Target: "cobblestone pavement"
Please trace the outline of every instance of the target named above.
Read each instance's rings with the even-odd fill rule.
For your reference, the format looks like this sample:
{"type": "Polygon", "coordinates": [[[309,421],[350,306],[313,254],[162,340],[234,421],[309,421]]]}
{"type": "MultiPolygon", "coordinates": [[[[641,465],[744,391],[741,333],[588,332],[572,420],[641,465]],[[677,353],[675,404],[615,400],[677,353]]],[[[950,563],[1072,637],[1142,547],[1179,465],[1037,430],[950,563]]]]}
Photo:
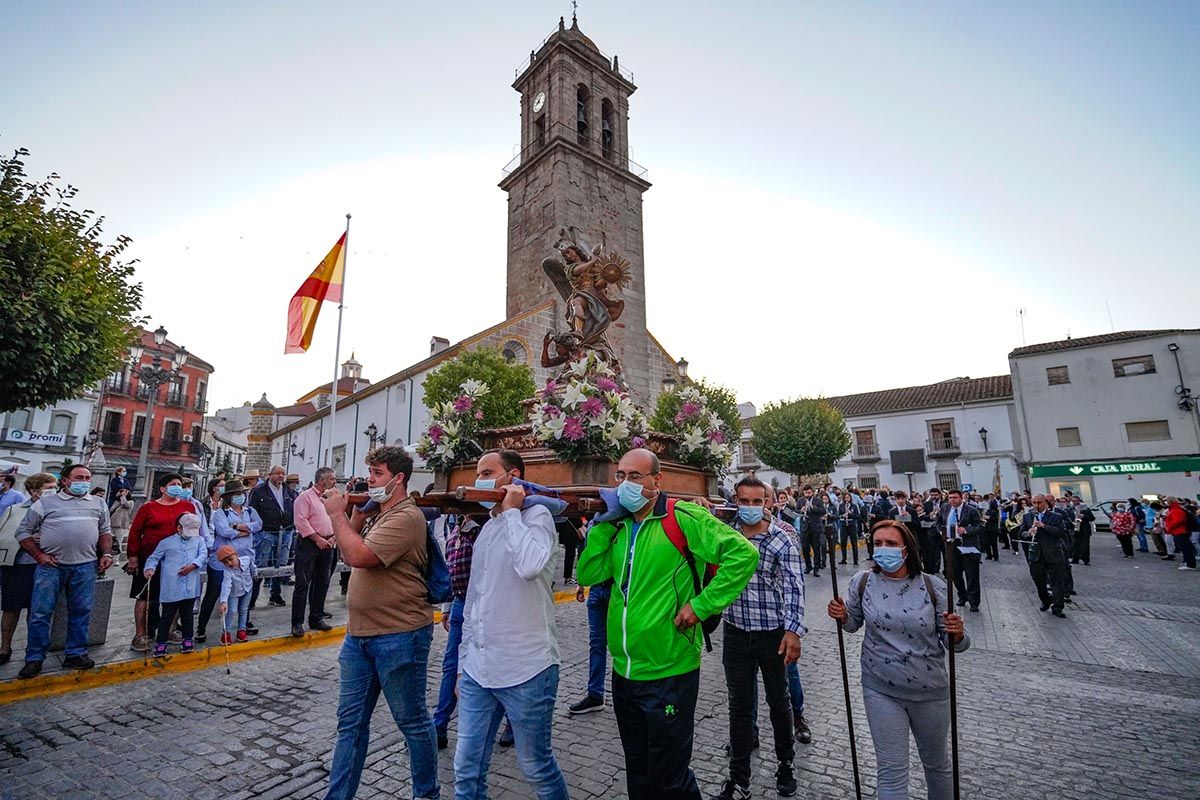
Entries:
{"type": "MultiPolygon", "coordinates": [[[[1200,798],[1200,739],[1194,730],[1200,712],[1200,577],[1147,555],[1124,562],[1111,536],[1097,535],[1092,567],[1074,567],[1078,597],[1064,621],[1039,613],[1024,561],[1003,550],[1001,562],[983,564],[984,602],[981,613],[966,615],[974,646],[957,661],[964,798],[1137,798],[1200,798]]],[[[7,798],[317,798],[324,795],[335,727],[338,648],[332,646],[235,663],[231,677],[218,668],[9,705],[0,710],[0,796],[7,798]]],[[[802,671],[814,741],[797,749],[800,798],[853,798],[835,630],[822,610],[830,595],[827,571],[808,585],[810,635],[805,639],[802,671]]],[[[563,664],[555,732],[556,751],[574,798],[624,798],[623,760],[611,710],[572,719],[564,707],[582,695],[586,679],[586,616],[584,607],[570,603],[557,609],[563,664]]],[[[718,651],[704,657],[694,764],[707,796],[715,794],[724,775],[727,704],[718,651]]],[[[384,704],[380,705],[359,798],[411,797],[406,748],[384,704]]],[[[864,794],[874,796],[874,760],[855,675],[860,637],[847,636],[864,794]]],[[[511,750],[497,749],[491,773],[492,798],[529,798],[511,750]]],[[[774,759],[769,747],[754,756],[754,795],[774,798],[774,759]]],[[[452,748],[440,754],[443,798],[452,796],[452,748]]],[[[444,634],[437,630],[429,693],[434,700],[444,634]]],[[[913,796],[925,796],[914,751],[913,796]]]]}

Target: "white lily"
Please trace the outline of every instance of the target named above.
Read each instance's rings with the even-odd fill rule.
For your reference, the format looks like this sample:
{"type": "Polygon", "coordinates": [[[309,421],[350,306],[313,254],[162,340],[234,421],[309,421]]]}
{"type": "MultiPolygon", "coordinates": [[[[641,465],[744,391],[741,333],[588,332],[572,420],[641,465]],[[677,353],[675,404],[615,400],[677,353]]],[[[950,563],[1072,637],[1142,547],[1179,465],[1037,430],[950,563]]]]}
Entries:
{"type": "Polygon", "coordinates": [[[703,432],[698,428],[692,428],[684,437],[682,441],[682,447],[689,452],[700,448],[704,443],[706,438],[703,432]]]}
{"type": "Polygon", "coordinates": [[[564,407],[571,408],[575,408],[582,404],[587,398],[583,392],[579,384],[575,383],[570,383],[565,389],[562,402],[564,407]]]}
{"type": "Polygon", "coordinates": [[[543,426],[543,438],[553,437],[556,441],[561,439],[565,425],[565,416],[560,416],[548,419],[543,426]]]}
{"type": "Polygon", "coordinates": [[[630,427],[623,421],[617,419],[605,433],[605,438],[615,445],[619,445],[629,437],[630,433],[630,427]]]}
{"type": "Polygon", "coordinates": [[[473,398],[479,397],[487,393],[489,389],[488,385],[484,382],[473,379],[468,379],[462,383],[460,388],[464,394],[473,398]]]}

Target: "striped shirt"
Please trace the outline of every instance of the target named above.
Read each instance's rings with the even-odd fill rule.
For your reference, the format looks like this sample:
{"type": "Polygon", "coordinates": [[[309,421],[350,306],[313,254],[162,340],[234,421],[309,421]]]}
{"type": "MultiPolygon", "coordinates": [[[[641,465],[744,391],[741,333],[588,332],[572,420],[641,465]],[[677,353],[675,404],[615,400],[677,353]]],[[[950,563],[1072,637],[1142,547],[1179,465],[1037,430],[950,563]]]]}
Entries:
{"type": "MultiPolygon", "coordinates": [[[[804,590],[800,551],[789,534],[773,519],[766,531],[748,539],[759,551],[758,565],[744,591],[724,612],[723,620],[737,628],[746,631],[767,631],[781,628],[801,636],[807,633],[804,623],[804,590]]],[[[741,532],[742,524],[736,520],[733,527],[741,532]]]]}
{"type": "Polygon", "coordinates": [[[108,508],[101,497],[90,495],[78,497],[62,492],[45,494],[31,506],[19,525],[16,537],[18,542],[36,535],[40,550],[56,558],[62,565],[76,565],[94,561],[98,558],[97,547],[100,535],[111,533],[108,508]]]}

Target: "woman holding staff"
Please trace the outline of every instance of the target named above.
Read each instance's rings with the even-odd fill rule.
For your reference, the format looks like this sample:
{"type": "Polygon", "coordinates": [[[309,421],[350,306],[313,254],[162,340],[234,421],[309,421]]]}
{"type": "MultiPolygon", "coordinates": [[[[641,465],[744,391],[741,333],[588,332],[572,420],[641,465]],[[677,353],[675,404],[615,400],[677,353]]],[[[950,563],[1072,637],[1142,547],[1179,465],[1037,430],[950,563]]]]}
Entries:
{"type": "Polygon", "coordinates": [[[954,796],[948,733],[950,725],[950,684],[944,656],[950,646],[960,653],[970,645],[960,615],[947,612],[947,589],[942,577],[922,573],[918,544],[910,528],[893,520],[883,520],[872,528],[876,566],[851,578],[846,598],[833,597],[827,612],[848,633],[865,627],[861,658],[864,707],[876,752],[878,800],[904,800],[908,799],[909,730],[916,742],[926,777],[929,800],[947,800],[954,796]]]}

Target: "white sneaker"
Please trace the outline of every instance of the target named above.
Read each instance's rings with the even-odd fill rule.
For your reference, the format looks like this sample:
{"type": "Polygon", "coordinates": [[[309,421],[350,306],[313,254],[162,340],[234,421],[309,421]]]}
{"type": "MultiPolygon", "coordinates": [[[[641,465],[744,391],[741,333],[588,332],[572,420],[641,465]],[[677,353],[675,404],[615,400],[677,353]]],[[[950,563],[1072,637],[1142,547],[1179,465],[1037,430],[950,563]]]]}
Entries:
{"type": "Polygon", "coordinates": [[[1182,570],[1180,571],[1186,570],[1191,571],[1195,569],[1195,568],[1190,567],[1185,564],[1178,566],[1178,570],[1182,570]]]}

